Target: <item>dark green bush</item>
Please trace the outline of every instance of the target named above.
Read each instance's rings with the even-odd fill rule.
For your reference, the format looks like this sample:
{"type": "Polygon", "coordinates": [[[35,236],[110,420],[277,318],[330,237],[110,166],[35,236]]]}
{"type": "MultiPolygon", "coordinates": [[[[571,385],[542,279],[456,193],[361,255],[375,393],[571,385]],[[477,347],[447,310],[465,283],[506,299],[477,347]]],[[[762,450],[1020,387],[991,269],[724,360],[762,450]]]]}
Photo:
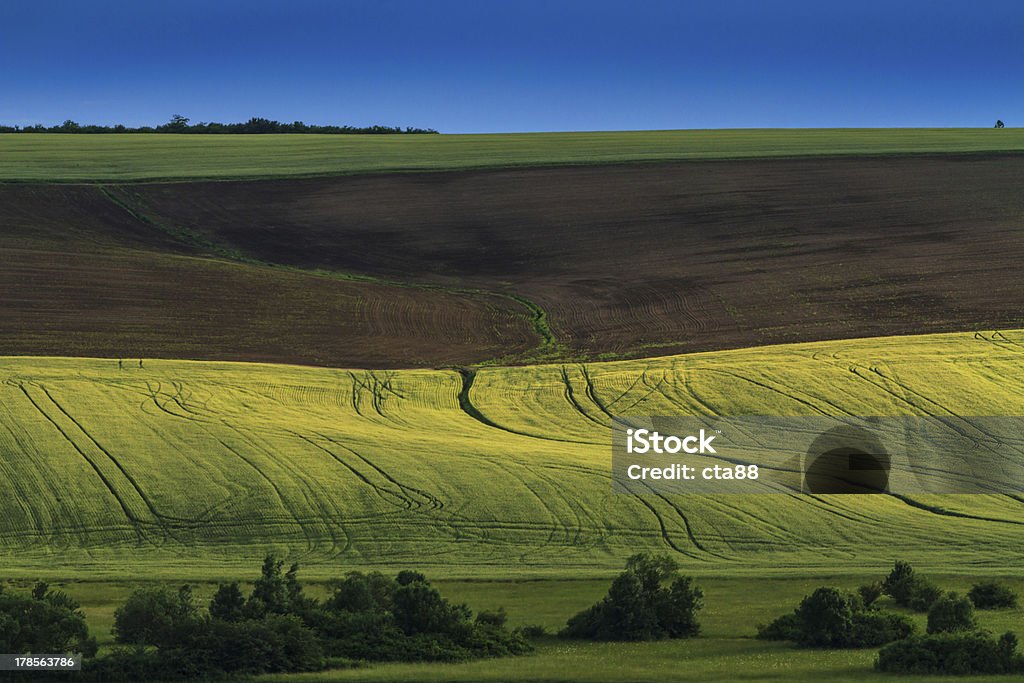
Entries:
{"type": "Polygon", "coordinates": [[[318,610],[306,611],[307,623],[324,639],[326,651],[333,656],[376,661],[462,661],[474,658],[524,653],[531,649],[522,634],[506,630],[504,610],[480,613],[475,620],[468,606],[449,603],[419,572],[402,571],[393,579],[376,572],[367,574],[353,572],[335,584],[335,591],[318,610]]]}
{"type": "Polygon", "coordinates": [[[205,623],[203,628],[197,630],[191,643],[181,651],[182,656],[194,658],[202,663],[204,671],[248,674],[315,671],[324,667],[322,643],[316,633],[310,629],[296,616],[271,614],[262,619],[232,622],[213,619],[205,623]]]}
{"type": "Polygon", "coordinates": [[[857,590],[858,594],[866,607],[870,607],[883,595],[884,591],[882,583],[877,581],[870,584],[860,586],[857,590]]]}
{"type": "Polygon", "coordinates": [[[172,647],[191,637],[191,632],[198,624],[198,609],[193,600],[191,588],[183,585],[177,592],[163,587],[141,589],[132,593],[123,606],[115,610],[113,631],[116,641],[121,644],[149,646],[160,648],[172,647]]]}
{"type": "Polygon", "coordinates": [[[99,659],[85,662],[82,678],[87,681],[148,681],[217,678],[228,675],[314,671],[322,669],[325,664],[320,639],[295,616],[270,615],[260,620],[225,621],[213,619],[201,619],[191,628],[187,639],[182,638],[177,646],[154,649],[131,648],[117,651],[99,659]]]}
{"type": "Polygon", "coordinates": [[[676,563],[669,557],[638,554],[629,558],[625,571],[614,580],[606,597],[591,607],[570,618],[561,634],[566,637],[599,640],[639,641],[692,637],[700,632],[696,614],[703,606],[703,591],[688,577],[679,576],[676,563]]]}
{"type": "Polygon", "coordinates": [[[911,636],[915,630],[914,623],[903,615],[873,610],[855,613],[853,629],[848,647],[875,647],[911,636]]]}
{"type": "Polygon", "coordinates": [[[958,632],[916,636],[894,642],[881,648],[875,667],[884,672],[912,674],[940,674],[960,676],[976,674],[999,674],[1024,673],[1024,657],[1016,653],[1017,640],[1014,634],[1008,632],[997,640],[983,632],[958,632]]]}
{"type": "Polygon", "coordinates": [[[768,625],[759,627],[758,637],[767,640],[789,640],[807,647],[823,647],[846,648],[873,647],[909,636],[913,633],[913,624],[903,616],[879,611],[865,606],[860,597],[835,588],[823,587],[806,597],[794,612],[780,617],[768,625]]]}
{"type": "Polygon", "coordinates": [[[791,641],[796,642],[802,639],[802,621],[794,611],[779,617],[773,621],[766,625],[759,625],[758,630],[757,637],[763,640],[778,641],[791,641]]]}
{"type": "Polygon", "coordinates": [[[504,608],[499,608],[498,610],[492,611],[482,611],[477,614],[476,619],[476,623],[484,626],[488,626],[496,628],[503,628],[507,622],[507,614],[504,608]]]}
{"type": "Polygon", "coordinates": [[[505,626],[507,617],[503,609],[474,616],[467,606],[448,602],[419,572],[405,571],[393,579],[378,573],[352,573],[334,584],[333,594],[323,602],[305,596],[295,564],[285,571],[282,561],[268,556],[250,595],[246,598],[236,583],[221,585],[210,602],[208,616],[199,614],[187,586],[176,592],[161,588],[136,591],[114,615],[118,642],[135,646],[90,664],[83,680],[162,680],[323,670],[328,661],[456,661],[524,653],[532,649],[521,632],[510,632],[505,626]]]}
{"type": "Polygon", "coordinates": [[[212,618],[230,622],[236,622],[242,620],[245,615],[244,609],[245,603],[245,598],[241,591],[237,582],[220,585],[212,599],[209,608],[209,613],[212,618]]]}
{"type": "Polygon", "coordinates": [[[1013,608],[1018,605],[1018,597],[1015,592],[1006,585],[993,581],[975,583],[969,592],[968,597],[977,609],[990,609],[1013,608]]]}
{"type": "Polygon", "coordinates": [[[974,630],[976,626],[973,606],[970,600],[955,593],[950,592],[936,600],[929,609],[927,624],[927,633],[932,634],[946,632],[965,631],[974,630]]]}
{"type": "Polygon", "coordinates": [[[933,603],[942,595],[942,591],[928,580],[918,575],[910,564],[904,561],[896,561],[893,568],[882,584],[883,592],[890,597],[899,605],[921,612],[927,612],[933,603]]]}
{"type": "Polygon", "coordinates": [[[14,593],[0,587],[0,653],[81,653],[87,656],[93,656],[97,649],[95,639],[89,636],[87,623],[78,603],[61,591],[51,591],[46,584],[38,583],[30,595],[14,593]]]}
{"type": "Polygon", "coordinates": [[[533,624],[525,626],[518,629],[522,636],[528,639],[536,639],[545,637],[549,635],[546,627],[538,624],[533,624]]]}

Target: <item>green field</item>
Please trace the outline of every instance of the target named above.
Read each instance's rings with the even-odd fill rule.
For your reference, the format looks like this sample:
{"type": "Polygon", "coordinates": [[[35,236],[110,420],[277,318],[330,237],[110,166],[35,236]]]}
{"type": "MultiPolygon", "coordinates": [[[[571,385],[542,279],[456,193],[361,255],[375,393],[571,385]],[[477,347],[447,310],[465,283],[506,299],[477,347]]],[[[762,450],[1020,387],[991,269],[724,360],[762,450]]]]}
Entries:
{"type": "Polygon", "coordinates": [[[927,567],[989,572],[1021,565],[1024,503],[1010,496],[629,496],[611,493],[608,414],[947,415],[1021,414],[1024,404],[1024,331],[839,341],[605,363],[480,369],[468,382],[457,371],[355,371],[247,364],[146,360],[143,369],[109,360],[7,357],[0,364],[0,559],[8,576],[119,576],[125,572],[209,578],[235,575],[270,550],[307,565],[310,576],[335,576],[340,568],[358,566],[415,566],[455,576],[604,575],[637,550],[671,551],[688,568],[748,574],[759,569],[855,570],[886,565],[896,553],[927,567]]]}
{"type": "Polygon", "coordinates": [[[1024,129],[745,129],[662,131],[450,135],[108,135],[0,134],[0,181],[110,181],[202,178],[219,179],[544,165],[827,155],[866,155],[1009,152],[1024,152],[1024,129]]]}
{"type": "MultiPolygon", "coordinates": [[[[791,610],[802,598],[823,584],[852,589],[877,578],[887,567],[883,565],[855,574],[827,573],[766,577],[723,577],[711,569],[693,571],[706,595],[706,608],[701,612],[702,635],[694,640],[647,643],[595,643],[540,640],[536,653],[523,657],[455,664],[381,664],[314,674],[259,677],[257,681],[513,681],[650,681],[655,682],[724,680],[829,681],[953,681],[945,677],[892,677],[872,672],[875,649],[844,651],[803,650],[787,644],[755,640],[756,626],[791,610]]],[[[433,584],[454,601],[467,603],[473,610],[508,609],[510,626],[543,625],[551,632],[557,631],[569,616],[593,603],[607,591],[608,579],[558,579],[526,581],[437,580],[433,584]]],[[[91,629],[105,651],[114,645],[111,633],[114,609],[146,582],[123,579],[115,581],[66,581],[58,586],[82,602],[91,629]]],[[[980,625],[997,633],[1011,630],[1024,635],[1024,608],[978,613],[980,625]]],[[[974,579],[960,575],[929,575],[945,589],[966,592],[974,579]]],[[[207,602],[216,585],[202,582],[193,586],[198,600],[207,602]]],[[[1017,573],[999,578],[1024,593],[1024,580],[1017,573]]],[[[316,598],[327,594],[323,584],[307,585],[307,592],[316,598]]],[[[925,620],[924,614],[910,615],[923,631],[925,620]]],[[[1006,677],[978,677],[975,681],[1006,681],[1006,677]]]]}

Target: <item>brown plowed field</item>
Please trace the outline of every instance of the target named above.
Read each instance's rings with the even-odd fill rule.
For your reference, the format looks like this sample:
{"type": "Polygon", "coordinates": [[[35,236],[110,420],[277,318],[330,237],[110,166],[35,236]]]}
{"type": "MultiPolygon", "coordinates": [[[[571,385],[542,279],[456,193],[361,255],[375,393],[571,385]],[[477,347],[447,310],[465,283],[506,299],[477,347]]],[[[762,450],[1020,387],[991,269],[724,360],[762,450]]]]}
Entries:
{"type": "Polygon", "coordinates": [[[572,355],[646,355],[806,340],[1024,325],[1024,156],[938,157],[910,157],[731,161],[405,174],[304,180],[126,185],[116,191],[157,224],[190,231],[264,261],[374,275],[402,280],[477,287],[524,295],[544,308],[556,335],[572,355]]]}
{"type": "Polygon", "coordinates": [[[469,363],[528,350],[539,343],[528,315],[518,303],[504,298],[349,281],[289,269],[196,257],[194,251],[110,201],[99,189],[86,186],[0,185],[0,355],[52,355],[242,360],[385,368],[469,363]]]}

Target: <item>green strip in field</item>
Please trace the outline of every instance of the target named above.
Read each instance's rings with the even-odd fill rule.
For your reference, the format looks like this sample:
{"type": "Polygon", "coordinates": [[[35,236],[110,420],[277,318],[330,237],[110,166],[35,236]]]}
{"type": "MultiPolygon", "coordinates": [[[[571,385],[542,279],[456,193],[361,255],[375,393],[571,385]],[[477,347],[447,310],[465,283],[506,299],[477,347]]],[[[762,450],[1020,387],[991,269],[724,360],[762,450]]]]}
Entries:
{"type": "Polygon", "coordinates": [[[999,153],[1024,151],[1024,129],[743,129],[655,131],[450,135],[102,135],[0,134],[0,180],[56,182],[175,179],[224,179],[572,164],[594,164],[706,159],[848,155],[999,153]]]}

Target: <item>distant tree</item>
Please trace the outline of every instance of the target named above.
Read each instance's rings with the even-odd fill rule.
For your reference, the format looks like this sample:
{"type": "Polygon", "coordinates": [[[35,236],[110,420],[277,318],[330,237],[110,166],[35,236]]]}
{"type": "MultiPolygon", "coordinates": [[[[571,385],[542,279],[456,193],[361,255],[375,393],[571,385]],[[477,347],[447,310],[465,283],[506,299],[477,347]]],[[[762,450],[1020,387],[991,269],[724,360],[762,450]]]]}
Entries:
{"type": "Polygon", "coordinates": [[[1005,126],[1004,122],[1001,120],[997,120],[995,125],[994,127],[998,129],[1004,128],[1005,126]]]}

